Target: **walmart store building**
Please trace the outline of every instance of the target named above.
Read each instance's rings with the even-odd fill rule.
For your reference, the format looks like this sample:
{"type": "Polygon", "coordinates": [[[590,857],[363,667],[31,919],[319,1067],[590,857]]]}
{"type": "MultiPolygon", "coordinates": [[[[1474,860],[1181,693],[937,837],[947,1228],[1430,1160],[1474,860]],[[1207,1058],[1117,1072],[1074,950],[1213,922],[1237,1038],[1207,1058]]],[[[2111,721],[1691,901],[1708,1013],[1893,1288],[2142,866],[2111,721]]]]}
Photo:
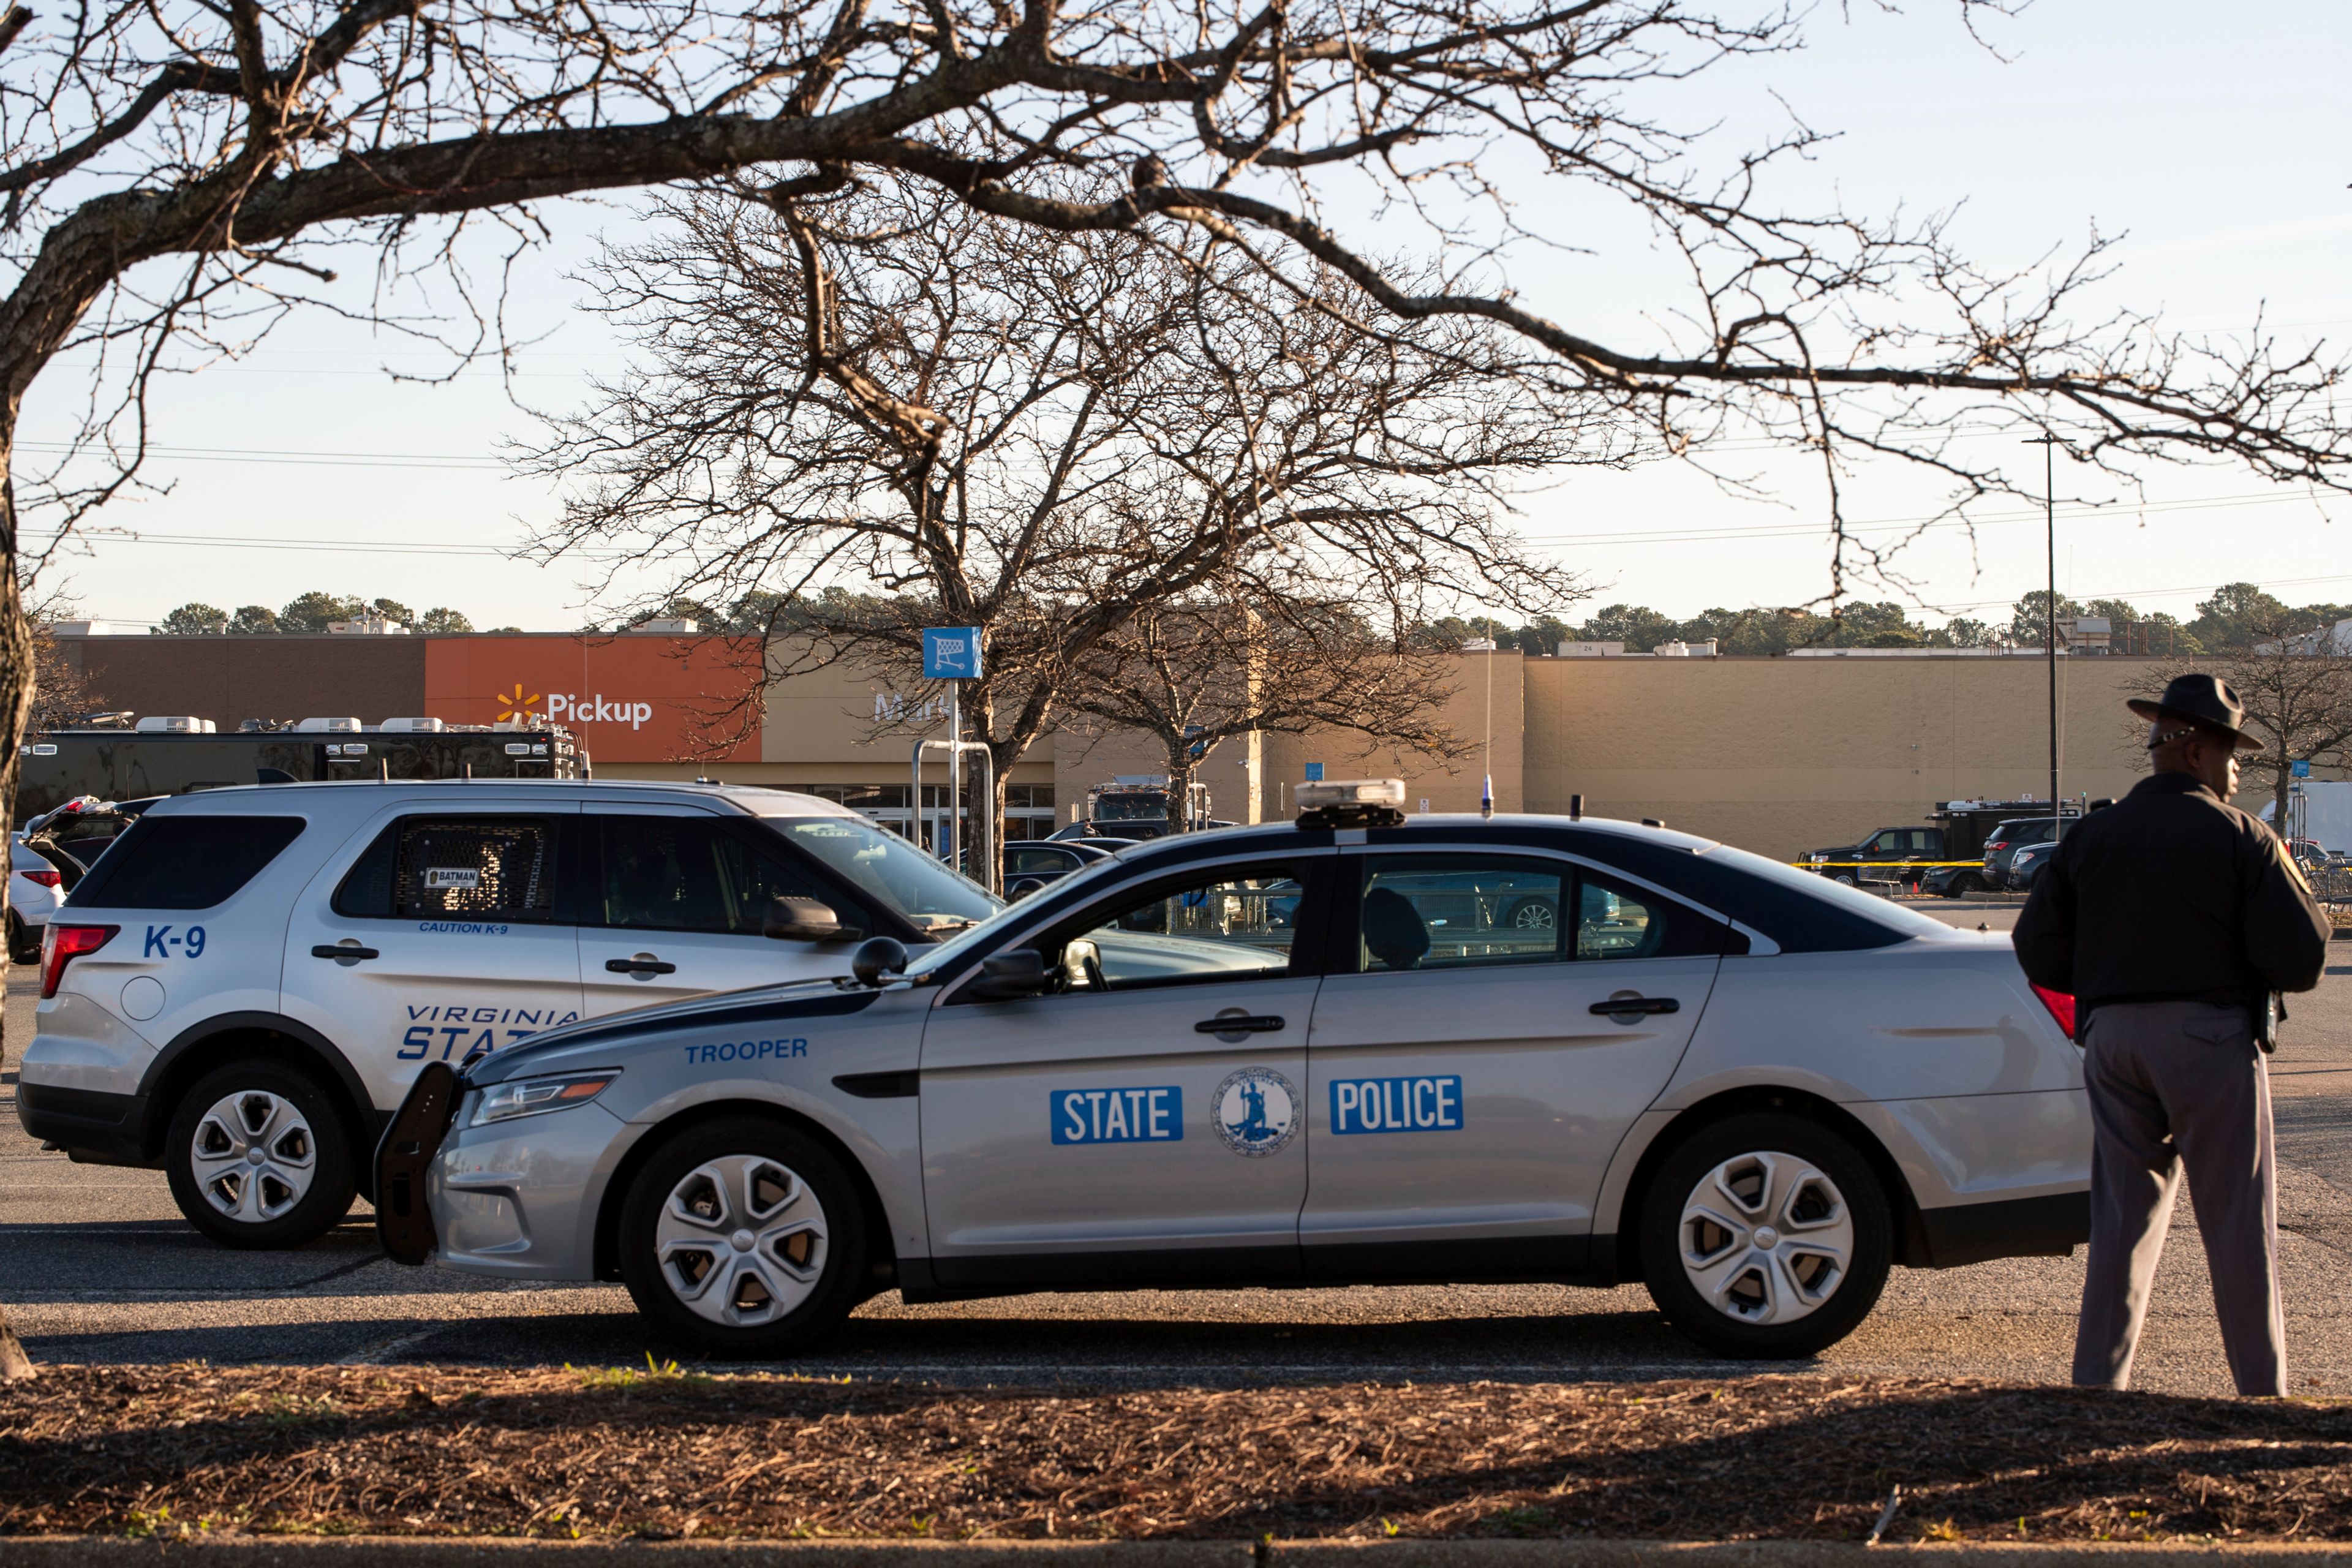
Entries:
{"type": "MultiPolygon", "coordinates": [[[[1484,774],[1492,773],[1497,810],[1564,812],[1576,794],[1591,815],[1663,818],[1670,826],[1781,857],[1919,818],[1935,802],[2047,795],[2046,677],[2041,658],[1858,651],[1828,657],[1726,658],[1460,656],[1451,721],[1468,750],[1451,761],[1368,752],[1354,737],[1266,735],[1225,744],[1203,769],[1217,816],[1245,822],[1288,816],[1290,792],[1316,762],[1328,775],[1405,778],[1409,810],[1475,811],[1484,774]]],[[[908,816],[912,742],[945,730],[938,691],[843,667],[761,684],[764,647],[755,640],[694,635],[538,635],[253,637],[61,636],[65,654],[108,708],[209,718],[229,730],[245,719],[425,716],[477,724],[530,712],[573,729],[603,777],[714,778],[819,793],[903,827],[908,816]]],[[[2079,655],[2060,662],[2063,790],[2094,797],[2122,794],[2145,768],[2124,700],[2160,687],[2156,660],[2079,655]]],[[[1045,735],[1011,772],[1010,833],[1039,835],[1082,812],[1087,788],[1115,775],[1164,772],[1154,743],[1139,736],[1060,731],[1045,735]]],[[[937,805],[943,770],[933,760],[926,805],[937,805]]]]}

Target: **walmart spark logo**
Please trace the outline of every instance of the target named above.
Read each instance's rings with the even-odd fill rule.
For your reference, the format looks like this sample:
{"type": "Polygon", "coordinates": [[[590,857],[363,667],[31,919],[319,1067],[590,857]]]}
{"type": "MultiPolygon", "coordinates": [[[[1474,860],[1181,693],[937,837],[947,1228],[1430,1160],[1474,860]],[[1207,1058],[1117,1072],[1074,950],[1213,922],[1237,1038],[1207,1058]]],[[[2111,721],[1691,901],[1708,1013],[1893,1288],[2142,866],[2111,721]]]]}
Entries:
{"type": "Polygon", "coordinates": [[[541,694],[524,695],[524,687],[519,680],[510,693],[499,693],[493,700],[502,707],[497,717],[500,722],[529,719],[534,716],[531,711],[532,708],[542,700],[541,694]]]}

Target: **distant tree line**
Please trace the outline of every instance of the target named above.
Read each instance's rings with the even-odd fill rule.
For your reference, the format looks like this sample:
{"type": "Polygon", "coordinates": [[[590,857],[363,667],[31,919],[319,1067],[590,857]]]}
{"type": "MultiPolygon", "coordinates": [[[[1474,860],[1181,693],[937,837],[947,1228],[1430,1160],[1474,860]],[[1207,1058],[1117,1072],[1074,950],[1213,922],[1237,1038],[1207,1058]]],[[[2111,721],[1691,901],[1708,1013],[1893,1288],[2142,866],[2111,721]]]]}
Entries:
{"type": "MultiPolygon", "coordinates": [[[[403,603],[383,597],[339,596],[320,590],[301,594],[277,611],[263,605],[247,605],[231,612],[197,601],[176,607],[156,627],[161,634],[173,636],[243,636],[325,633],[332,622],[377,617],[424,635],[472,633],[477,629],[464,614],[447,607],[433,607],[420,615],[403,603]]],[[[502,632],[520,632],[519,626],[491,628],[502,632]]]]}
{"type": "MultiPolygon", "coordinates": [[[[1501,647],[1548,656],[1562,642],[1622,642],[1628,653],[1652,653],[1661,643],[1715,641],[1719,655],[1777,655],[1813,647],[1946,648],[2009,647],[2040,649],[2044,647],[2048,595],[2038,589],[2020,598],[2006,620],[1986,621],[1958,616],[1939,626],[1920,625],[1905,606],[1894,602],[1848,604],[1835,616],[1796,610],[1710,608],[1689,619],[1678,619],[1645,605],[1610,604],[1579,624],[1549,617],[1514,627],[1486,619],[1451,617],[1432,626],[1437,637],[1457,639],[1493,637],[1501,647]]],[[[2352,605],[2323,603],[2293,607],[2253,583],[2223,584],[2186,622],[2163,612],[2143,612],[2125,600],[2057,598],[2057,616],[2105,617],[2112,623],[2115,650],[2179,658],[2246,649],[2281,637],[2294,637],[2352,618],[2352,605]]]]}

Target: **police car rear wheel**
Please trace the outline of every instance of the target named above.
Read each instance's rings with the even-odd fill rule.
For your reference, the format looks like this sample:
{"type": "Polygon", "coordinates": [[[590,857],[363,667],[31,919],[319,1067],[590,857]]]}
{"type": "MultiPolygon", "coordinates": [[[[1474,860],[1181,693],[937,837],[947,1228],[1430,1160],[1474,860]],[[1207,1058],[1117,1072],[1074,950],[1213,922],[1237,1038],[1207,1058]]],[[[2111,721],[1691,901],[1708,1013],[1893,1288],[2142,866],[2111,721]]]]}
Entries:
{"type": "Polygon", "coordinates": [[[856,1304],[867,1251],[863,1206],[840,1163],[816,1141],[779,1122],[743,1117],[687,1130],[660,1149],[639,1172],[625,1202],[619,1226],[623,1278],[641,1311],[677,1338],[719,1356],[755,1358],[794,1354],[836,1325],[856,1304]]]}
{"type": "Polygon", "coordinates": [[[1738,1117],[1701,1130],[1667,1157],[1653,1180],[1643,1205],[1640,1239],[1645,1280],[1654,1301],[1676,1327],[1712,1353],[1730,1357],[1787,1357],[1811,1355],[1850,1334],[1875,1304],[1891,1266],[1892,1224],[1886,1198],[1869,1163],[1837,1132],[1797,1116],[1763,1112],[1738,1117]]]}
{"type": "Polygon", "coordinates": [[[205,1076],[183,1096],[167,1131],[165,1163],[172,1193],[184,1215],[201,1232],[224,1246],[251,1249],[288,1248],[311,1242],[341,1221],[355,1196],[354,1158],[350,1135],[331,1098],[311,1077],[281,1062],[260,1060],[233,1064],[205,1076]]]}

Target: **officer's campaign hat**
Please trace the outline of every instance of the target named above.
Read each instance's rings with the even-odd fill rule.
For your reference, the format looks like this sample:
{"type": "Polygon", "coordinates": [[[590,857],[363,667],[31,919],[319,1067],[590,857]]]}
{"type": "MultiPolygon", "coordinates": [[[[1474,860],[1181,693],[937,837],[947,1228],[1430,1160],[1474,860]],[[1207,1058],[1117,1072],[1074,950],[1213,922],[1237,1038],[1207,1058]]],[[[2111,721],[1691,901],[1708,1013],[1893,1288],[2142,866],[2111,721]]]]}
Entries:
{"type": "Polygon", "coordinates": [[[2189,721],[2201,727],[2227,733],[2240,751],[2261,751],[2263,742],[2243,731],[2244,708],[2234,690],[2226,681],[2207,673],[2191,673],[2178,677],[2170,682],[2158,700],[2132,699],[2126,704],[2134,714],[2156,723],[2168,718],[2189,721]]]}

